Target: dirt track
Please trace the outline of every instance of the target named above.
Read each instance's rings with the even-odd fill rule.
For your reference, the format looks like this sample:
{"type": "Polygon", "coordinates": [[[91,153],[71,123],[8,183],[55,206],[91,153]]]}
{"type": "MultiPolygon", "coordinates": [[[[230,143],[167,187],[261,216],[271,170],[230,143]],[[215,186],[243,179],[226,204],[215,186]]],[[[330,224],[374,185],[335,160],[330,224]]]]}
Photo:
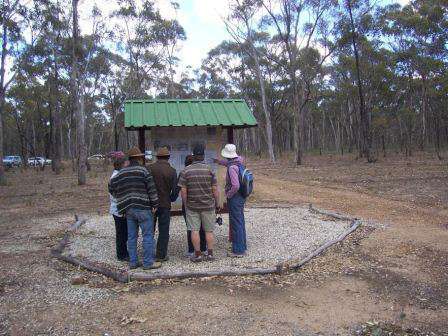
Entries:
{"type": "Polygon", "coordinates": [[[239,335],[311,335],[319,332],[325,335],[361,333],[378,335],[380,328],[401,336],[408,327],[408,334],[417,335],[424,334],[448,335],[448,230],[444,225],[448,223],[446,163],[422,156],[412,161],[398,158],[370,165],[336,157],[309,158],[305,167],[295,168],[285,164],[274,167],[261,161],[252,162],[257,185],[253,202],[313,203],[320,207],[348,213],[380,224],[380,228],[365,227],[299,272],[282,277],[219,278],[214,279],[122,285],[48,258],[48,248],[57,241],[70,218],[50,222],[44,218],[79,212],[104,212],[108,208],[104,184],[108,176],[99,170],[90,173],[89,186],[78,188],[69,172],[55,180],[49,172],[9,173],[11,185],[0,191],[0,240],[1,244],[0,303],[0,334],[25,335],[45,334],[50,335],[104,335],[190,334],[239,335]],[[85,276],[86,284],[74,287],[69,281],[76,275],[85,276]],[[78,295],[91,295],[92,299],[87,302],[73,300],[78,295]],[[28,220],[35,217],[43,219],[33,223],[28,220]]]}

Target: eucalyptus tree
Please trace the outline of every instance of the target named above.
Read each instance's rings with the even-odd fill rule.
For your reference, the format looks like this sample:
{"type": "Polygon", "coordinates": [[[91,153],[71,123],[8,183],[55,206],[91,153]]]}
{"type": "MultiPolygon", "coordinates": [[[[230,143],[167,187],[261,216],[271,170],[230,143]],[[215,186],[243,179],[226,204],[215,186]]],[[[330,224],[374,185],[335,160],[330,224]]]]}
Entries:
{"type": "Polygon", "coordinates": [[[175,66],[175,60],[174,53],[177,41],[185,38],[185,33],[181,25],[175,20],[165,20],[155,6],[154,2],[149,0],[145,0],[140,3],[130,0],[118,0],[120,8],[113,13],[113,17],[120,19],[120,25],[117,25],[115,31],[118,33],[113,37],[117,44],[118,51],[126,55],[127,65],[123,74],[125,78],[124,85],[124,91],[127,98],[143,98],[148,96],[148,92],[157,86],[157,80],[167,71],[165,70],[168,65],[170,78],[173,78],[172,68],[175,66]],[[170,54],[166,53],[170,50],[170,54]]]}
{"type": "Polygon", "coordinates": [[[26,8],[21,0],[3,0],[0,5],[1,48],[0,71],[0,185],[3,185],[7,182],[4,174],[3,159],[3,117],[5,104],[6,94],[9,85],[13,82],[15,74],[14,71],[10,72],[10,63],[20,52],[20,44],[23,39],[23,26],[26,16],[26,8]]]}
{"type": "Polygon", "coordinates": [[[292,105],[294,148],[295,156],[294,160],[297,165],[302,164],[304,133],[304,127],[306,108],[312,96],[312,84],[321,71],[322,65],[334,50],[335,45],[331,38],[332,25],[330,21],[325,20],[326,14],[330,14],[337,2],[330,0],[283,0],[279,1],[263,0],[261,2],[266,12],[264,19],[266,29],[272,28],[276,33],[275,39],[282,45],[281,53],[286,54],[286,62],[282,63],[291,83],[290,88],[292,99],[292,105]]]}
{"type": "Polygon", "coordinates": [[[237,43],[248,48],[241,48],[248,51],[249,56],[253,58],[254,62],[254,68],[260,89],[262,108],[265,121],[265,127],[266,139],[268,150],[268,154],[271,162],[275,162],[275,158],[273,142],[271,114],[268,108],[266,95],[265,82],[260,63],[260,52],[257,48],[255,39],[254,38],[254,26],[255,17],[259,11],[261,4],[259,0],[235,0],[230,4],[231,8],[231,12],[226,21],[227,30],[237,43]]]}
{"type": "Polygon", "coordinates": [[[86,182],[87,164],[87,150],[85,142],[85,117],[83,107],[83,97],[79,84],[80,76],[78,68],[79,68],[79,63],[81,59],[81,46],[79,33],[78,14],[78,0],[72,0],[72,55],[71,60],[72,64],[70,81],[73,113],[76,121],[76,144],[77,164],[78,184],[83,186],[86,182]]]}
{"type": "Polygon", "coordinates": [[[447,112],[446,104],[440,103],[446,100],[446,77],[448,65],[447,56],[448,30],[448,5],[446,1],[434,0],[429,1],[415,0],[403,7],[396,5],[391,5],[384,8],[378,21],[384,35],[388,37],[388,44],[393,53],[394,64],[393,68],[396,75],[397,91],[397,99],[403,112],[403,117],[409,120],[405,123],[407,130],[407,150],[411,151],[413,139],[417,140],[422,151],[429,142],[433,142],[436,152],[440,157],[440,139],[443,117],[447,112]]]}

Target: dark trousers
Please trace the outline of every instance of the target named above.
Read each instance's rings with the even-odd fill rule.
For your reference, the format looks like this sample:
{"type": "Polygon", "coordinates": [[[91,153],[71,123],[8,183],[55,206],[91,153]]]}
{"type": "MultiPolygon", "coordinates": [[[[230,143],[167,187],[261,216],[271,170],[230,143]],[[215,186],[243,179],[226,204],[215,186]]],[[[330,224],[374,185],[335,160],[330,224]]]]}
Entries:
{"type": "MultiPolygon", "coordinates": [[[[201,227],[199,231],[200,241],[200,250],[203,252],[207,251],[207,246],[206,241],[205,232],[203,229],[202,224],[201,227]]],[[[193,253],[195,252],[193,244],[191,238],[191,231],[187,229],[187,237],[188,251],[189,253],[193,253]]],[[[186,223],[186,214],[184,205],[182,205],[182,213],[185,221],[186,223]]]]}
{"type": "Polygon", "coordinates": [[[247,250],[246,235],[244,212],[245,198],[238,192],[231,198],[226,200],[229,208],[229,222],[231,231],[232,241],[232,252],[238,254],[243,254],[247,250]]]}
{"type": "Polygon", "coordinates": [[[116,253],[117,259],[126,259],[129,257],[127,249],[128,232],[127,227],[127,222],[126,217],[123,216],[121,217],[113,215],[114,220],[115,224],[116,236],[116,253]]]}
{"type": "Polygon", "coordinates": [[[169,241],[170,214],[170,208],[165,208],[159,207],[156,212],[154,221],[158,226],[158,237],[156,251],[156,258],[163,259],[167,256],[168,245],[169,241]]]}

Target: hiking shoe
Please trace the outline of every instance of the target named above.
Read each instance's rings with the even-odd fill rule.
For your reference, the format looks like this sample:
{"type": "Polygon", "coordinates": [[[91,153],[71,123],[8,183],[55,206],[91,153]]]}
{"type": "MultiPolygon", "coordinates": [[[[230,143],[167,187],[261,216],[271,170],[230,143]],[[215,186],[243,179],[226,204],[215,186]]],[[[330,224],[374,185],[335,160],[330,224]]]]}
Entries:
{"type": "Polygon", "coordinates": [[[202,255],[197,256],[193,255],[190,257],[190,261],[195,262],[201,262],[203,259],[202,255]]]}
{"type": "Polygon", "coordinates": [[[156,269],[160,268],[162,265],[162,263],[158,261],[154,261],[156,262],[152,262],[154,263],[148,266],[143,266],[143,270],[147,270],[156,269]]]}
{"type": "Polygon", "coordinates": [[[227,256],[231,258],[241,258],[245,256],[245,253],[241,254],[239,254],[232,252],[227,252],[227,256]]]}
{"type": "Polygon", "coordinates": [[[142,266],[143,265],[139,262],[135,263],[137,264],[130,264],[129,267],[131,270],[134,269],[136,269],[142,266]]]}
{"type": "Polygon", "coordinates": [[[169,261],[169,257],[168,255],[164,258],[160,258],[158,257],[154,260],[157,262],[165,262],[169,261]]]}

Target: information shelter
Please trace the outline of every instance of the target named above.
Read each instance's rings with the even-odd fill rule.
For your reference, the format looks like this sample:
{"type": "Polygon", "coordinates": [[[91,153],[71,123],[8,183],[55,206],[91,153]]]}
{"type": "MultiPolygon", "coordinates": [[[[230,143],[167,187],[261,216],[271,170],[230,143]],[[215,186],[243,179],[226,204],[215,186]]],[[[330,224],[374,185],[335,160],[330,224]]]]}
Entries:
{"type": "MultiPolygon", "coordinates": [[[[159,147],[167,146],[171,151],[170,163],[178,173],[183,169],[185,157],[192,153],[192,148],[198,143],[205,144],[205,160],[217,174],[219,186],[223,187],[225,178],[225,169],[214,164],[212,159],[218,157],[220,149],[227,143],[234,143],[234,129],[253,127],[257,126],[257,122],[248,106],[244,100],[226,99],[189,100],[179,99],[160,99],[156,100],[125,100],[125,129],[138,131],[139,147],[141,151],[150,150],[155,153],[159,147]],[[145,138],[147,129],[149,131],[149,141],[145,138]]],[[[174,206],[175,210],[181,208],[180,198],[174,206]]],[[[220,200],[224,200],[223,193],[220,200]]]]}

